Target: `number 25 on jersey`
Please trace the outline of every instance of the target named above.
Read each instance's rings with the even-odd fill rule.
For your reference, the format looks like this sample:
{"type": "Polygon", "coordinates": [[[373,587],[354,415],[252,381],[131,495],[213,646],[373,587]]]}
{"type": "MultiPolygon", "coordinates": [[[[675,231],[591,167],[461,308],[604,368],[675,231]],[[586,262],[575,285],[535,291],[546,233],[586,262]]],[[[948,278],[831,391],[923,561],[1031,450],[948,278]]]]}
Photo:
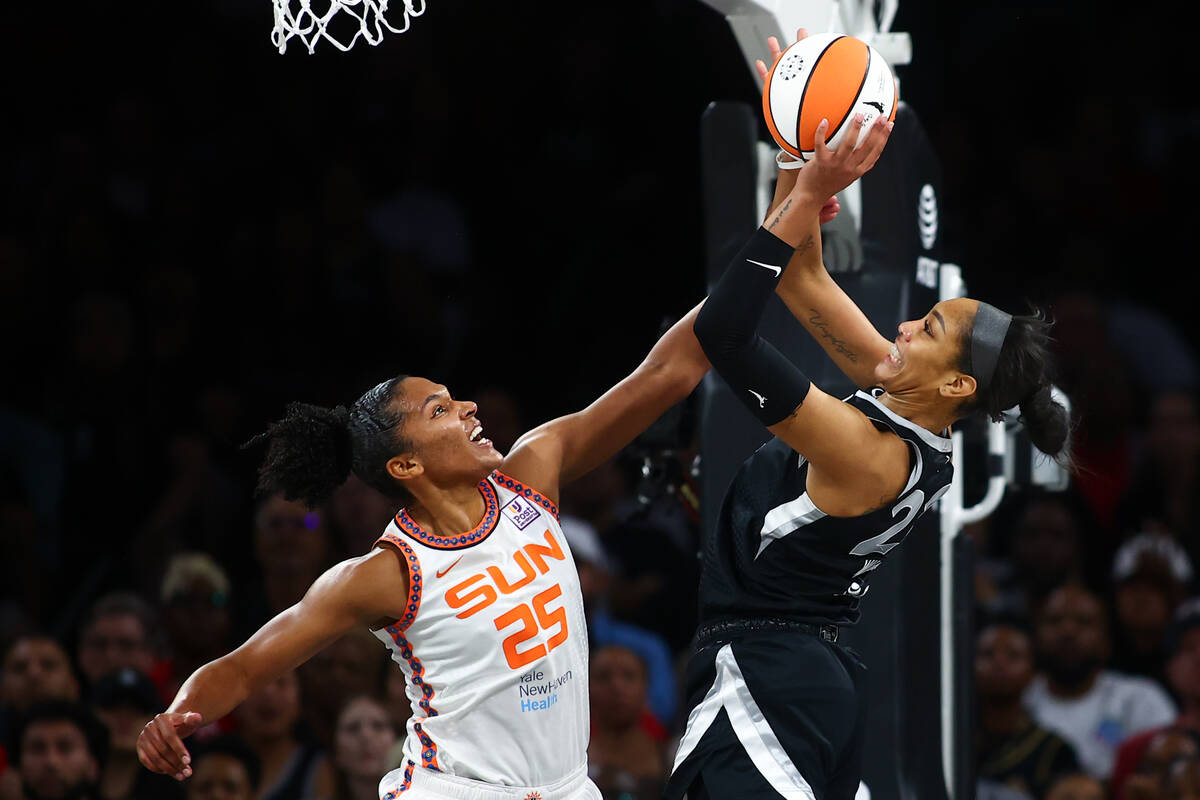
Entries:
{"type": "MultiPolygon", "coordinates": [[[[567,640],[569,634],[565,607],[560,601],[554,609],[548,606],[562,596],[561,585],[555,584],[535,595],[529,603],[521,603],[494,618],[495,629],[499,632],[517,624],[521,627],[504,639],[502,645],[508,666],[513,669],[519,669],[543,657],[567,640]],[[541,630],[551,634],[546,641],[524,649],[519,649],[536,636],[541,630]]],[[[495,603],[501,595],[510,595],[531,582],[540,574],[545,574],[550,570],[546,559],[565,560],[564,551],[548,529],[544,535],[548,546],[531,543],[513,553],[513,559],[522,574],[512,583],[498,566],[488,566],[484,573],[475,574],[449,589],[444,597],[451,608],[462,609],[456,616],[465,619],[495,603]]]]}

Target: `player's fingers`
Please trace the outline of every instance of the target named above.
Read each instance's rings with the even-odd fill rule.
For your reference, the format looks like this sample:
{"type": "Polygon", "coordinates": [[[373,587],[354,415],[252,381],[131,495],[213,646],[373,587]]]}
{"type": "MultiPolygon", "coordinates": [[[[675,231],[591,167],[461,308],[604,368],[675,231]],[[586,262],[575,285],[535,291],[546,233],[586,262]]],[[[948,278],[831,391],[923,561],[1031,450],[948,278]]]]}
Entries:
{"type": "Polygon", "coordinates": [[[893,124],[880,116],[873,125],[867,136],[858,149],[863,151],[863,156],[858,168],[865,172],[872,168],[882,153],[890,135],[893,124]]]}
{"type": "Polygon", "coordinates": [[[808,32],[806,28],[802,27],[797,30],[796,41],[800,41],[808,37],[808,32]]]}
{"type": "Polygon", "coordinates": [[[765,64],[762,60],[756,60],[755,65],[757,71],[760,77],[764,82],[767,79],[769,72],[765,64]]]}
{"type": "Polygon", "coordinates": [[[771,68],[773,69],[776,64],[778,64],[782,54],[782,49],[776,37],[768,37],[768,49],[771,59],[771,68]]]}
{"type": "Polygon", "coordinates": [[[814,157],[819,160],[823,160],[829,157],[833,152],[826,145],[829,123],[828,119],[824,118],[818,123],[814,133],[814,157]]]}
{"type": "Polygon", "coordinates": [[[163,739],[159,730],[155,727],[146,729],[140,739],[145,752],[155,767],[156,771],[181,779],[185,765],[180,761],[178,756],[163,739]]]}
{"type": "Polygon", "coordinates": [[[170,766],[149,743],[143,737],[139,737],[137,748],[138,761],[146,768],[154,772],[162,774],[167,774],[171,772],[170,766]]]}
{"type": "Polygon", "coordinates": [[[170,765],[172,772],[182,772],[189,767],[190,757],[177,732],[177,726],[182,724],[187,715],[175,713],[163,713],[158,715],[144,728],[143,732],[148,744],[170,765]]]}
{"type": "Polygon", "coordinates": [[[190,762],[190,756],[186,747],[180,737],[180,733],[189,734],[194,728],[194,723],[190,714],[172,714],[166,722],[170,723],[161,727],[162,740],[176,756],[181,767],[186,767],[190,762]]]}
{"type": "Polygon", "coordinates": [[[860,155],[861,144],[855,145],[850,143],[858,143],[864,123],[864,115],[860,112],[854,115],[850,122],[849,127],[841,139],[840,145],[834,153],[842,153],[841,164],[856,164],[856,156],[860,155]]]}

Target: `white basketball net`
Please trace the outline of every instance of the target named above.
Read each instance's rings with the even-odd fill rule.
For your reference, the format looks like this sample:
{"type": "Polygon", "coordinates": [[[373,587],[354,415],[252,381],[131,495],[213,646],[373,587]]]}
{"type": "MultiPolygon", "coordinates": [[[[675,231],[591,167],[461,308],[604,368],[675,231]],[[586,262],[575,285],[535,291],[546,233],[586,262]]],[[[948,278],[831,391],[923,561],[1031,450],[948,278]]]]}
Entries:
{"type": "Polygon", "coordinates": [[[275,24],[271,37],[279,52],[284,54],[289,38],[299,37],[311,54],[320,38],[324,38],[340,50],[347,51],[361,38],[371,45],[379,44],[386,30],[398,34],[408,30],[412,18],[419,16],[425,11],[425,0],[400,0],[398,6],[391,9],[392,23],[388,21],[389,0],[318,0],[318,6],[327,7],[323,14],[314,9],[312,0],[273,0],[275,24]],[[338,27],[345,27],[347,31],[340,39],[327,29],[336,19],[338,27]]]}

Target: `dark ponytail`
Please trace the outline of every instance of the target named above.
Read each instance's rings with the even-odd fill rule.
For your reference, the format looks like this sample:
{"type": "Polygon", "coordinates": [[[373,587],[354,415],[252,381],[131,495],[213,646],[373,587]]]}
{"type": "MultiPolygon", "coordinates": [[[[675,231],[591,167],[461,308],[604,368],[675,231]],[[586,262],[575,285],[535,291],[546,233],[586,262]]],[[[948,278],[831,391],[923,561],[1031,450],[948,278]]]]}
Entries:
{"type": "Polygon", "coordinates": [[[329,408],[297,402],[288,404],[282,419],[269,424],[267,430],[251,439],[242,448],[268,442],[267,453],[258,470],[257,493],[261,495],[280,493],[288,500],[298,500],[313,508],[323,505],[352,472],[373,488],[403,505],[412,498],[386,470],[387,461],[399,453],[412,451],[411,445],[397,430],[405,415],[392,400],[395,389],[406,376],[401,375],[379,384],[367,392],[348,410],[344,407],[329,408]]]}
{"type": "MultiPolygon", "coordinates": [[[[1006,410],[1019,406],[1020,419],[1034,447],[1065,464],[1070,464],[1068,445],[1071,423],[1068,408],[1053,398],[1052,389],[1053,370],[1050,332],[1052,325],[1040,310],[1034,309],[1030,315],[1013,317],[1006,334],[989,385],[963,410],[982,413],[997,421],[1006,410]]],[[[970,350],[971,333],[968,329],[963,354],[970,350]]],[[[960,368],[969,373],[969,365],[966,354],[960,368]]]]}
{"type": "Polygon", "coordinates": [[[258,470],[258,495],[281,493],[287,500],[300,500],[312,509],[324,504],[336,488],[348,478],[352,465],[352,444],[348,427],[349,413],[342,405],[332,409],[298,402],[287,404],[283,418],[270,424],[265,432],[251,439],[244,448],[268,441],[267,453],[258,470]]]}
{"type": "Polygon", "coordinates": [[[1034,446],[1039,450],[1049,455],[1065,459],[1070,433],[1070,422],[1068,410],[1053,397],[1050,383],[1042,383],[1030,395],[1019,402],[1020,419],[1034,446]]]}

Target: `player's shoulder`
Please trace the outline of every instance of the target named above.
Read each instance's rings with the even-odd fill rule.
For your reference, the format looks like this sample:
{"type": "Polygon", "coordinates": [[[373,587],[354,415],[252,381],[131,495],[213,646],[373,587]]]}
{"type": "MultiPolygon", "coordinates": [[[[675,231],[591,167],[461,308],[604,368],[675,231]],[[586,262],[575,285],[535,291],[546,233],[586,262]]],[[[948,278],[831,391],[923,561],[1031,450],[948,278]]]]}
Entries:
{"type": "Polygon", "coordinates": [[[397,581],[407,582],[406,551],[382,537],[378,544],[366,553],[340,561],[328,569],[323,578],[336,584],[340,593],[349,596],[368,596],[372,593],[382,591],[395,592],[398,587],[397,581]]]}

